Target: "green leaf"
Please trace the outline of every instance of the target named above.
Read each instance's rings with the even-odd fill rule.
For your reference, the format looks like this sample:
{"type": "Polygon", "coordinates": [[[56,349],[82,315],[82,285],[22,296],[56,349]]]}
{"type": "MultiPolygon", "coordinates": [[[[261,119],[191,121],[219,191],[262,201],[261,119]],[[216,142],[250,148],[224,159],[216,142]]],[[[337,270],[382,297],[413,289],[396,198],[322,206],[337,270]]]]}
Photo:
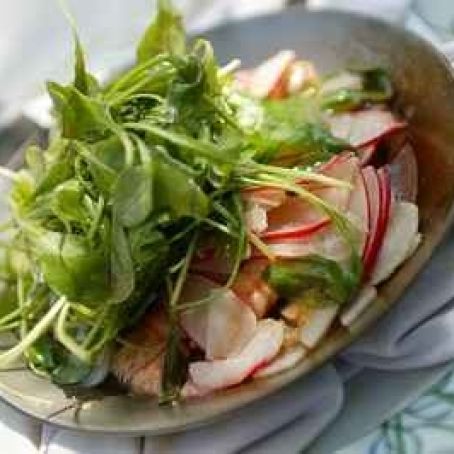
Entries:
{"type": "Polygon", "coordinates": [[[59,385],[72,385],[80,383],[89,375],[92,369],[92,365],[80,360],[75,355],[65,352],[60,354],[58,360],[58,366],[53,369],[51,375],[52,381],[59,385]]]}
{"type": "Polygon", "coordinates": [[[350,283],[346,277],[341,267],[334,261],[316,255],[312,255],[296,260],[276,263],[269,266],[264,273],[264,277],[267,281],[276,291],[281,297],[290,298],[303,298],[306,296],[305,302],[309,301],[313,304],[317,305],[336,304],[344,304],[348,299],[351,292],[350,283]]]}
{"type": "Polygon", "coordinates": [[[162,53],[167,53],[179,55],[184,53],[185,49],[185,34],[181,16],[172,6],[170,0],[158,0],[158,11],[154,20],[149,26],[140,41],[137,51],[137,59],[139,63],[146,61],[156,55],[162,53]]]}
{"type": "Polygon", "coordinates": [[[49,94],[53,101],[54,109],[58,119],[62,137],[72,139],[79,139],[91,142],[105,138],[111,134],[112,128],[112,121],[109,117],[107,107],[100,100],[90,97],[79,91],[76,87],[70,86],[65,87],[54,82],[49,82],[47,86],[49,94]]]}
{"type": "Polygon", "coordinates": [[[45,174],[46,168],[46,164],[44,154],[40,147],[35,145],[31,145],[26,149],[25,154],[25,161],[27,166],[35,181],[35,182],[39,183],[43,178],[45,174]]]}
{"type": "Polygon", "coordinates": [[[109,264],[105,249],[101,246],[95,247],[83,236],[49,231],[42,229],[37,229],[28,236],[38,257],[45,281],[56,294],[64,296],[71,301],[95,303],[106,300],[110,293],[109,264]]]}
{"type": "Polygon", "coordinates": [[[87,72],[84,51],[79,38],[76,33],[74,33],[75,51],[75,57],[74,80],[73,84],[76,89],[80,92],[86,95],[93,95],[99,92],[99,85],[95,77],[87,72]]]}
{"type": "Polygon", "coordinates": [[[120,224],[118,220],[114,217],[112,225],[111,248],[110,263],[111,261],[111,291],[108,300],[113,303],[123,302],[130,296],[134,289],[135,285],[135,280],[134,265],[132,259],[130,245],[125,230],[120,224]]]}
{"type": "Polygon", "coordinates": [[[77,180],[72,179],[63,183],[56,187],[52,195],[51,204],[51,208],[55,215],[63,221],[70,222],[77,222],[83,225],[89,221],[89,214],[83,204],[84,191],[80,184],[77,180]]]}
{"type": "Polygon", "coordinates": [[[362,81],[362,89],[339,89],[322,97],[321,102],[322,109],[328,109],[336,112],[353,110],[361,106],[366,103],[382,103],[391,99],[394,92],[391,80],[388,72],[382,68],[373,68],[351,72],[360,74],[362,81]]]}
{"type": "Polygon", "coordinates": [[[152,186],[153,184],[151,171],[144,166],[137,166],[126,169],[120,175],[115,186],[113,198],[113,209],[120,223],[126,227],[132,227],[144,221],[151,212],[153,205],[153,195],[152,186]]]}
{"type": "Polygon", "coordinates": [[[168,211],[173,218],[177,218],[187,216],[197,218],[203,218],[207,216],[209,209],[209,198],[197,184],[191,175],[184,171],[181,167],[174,164],[170,160],[158,155],[152,160],[153,174],[153,192],[154,196],[153,205],[153,209],[157,211],[168,211]]]}

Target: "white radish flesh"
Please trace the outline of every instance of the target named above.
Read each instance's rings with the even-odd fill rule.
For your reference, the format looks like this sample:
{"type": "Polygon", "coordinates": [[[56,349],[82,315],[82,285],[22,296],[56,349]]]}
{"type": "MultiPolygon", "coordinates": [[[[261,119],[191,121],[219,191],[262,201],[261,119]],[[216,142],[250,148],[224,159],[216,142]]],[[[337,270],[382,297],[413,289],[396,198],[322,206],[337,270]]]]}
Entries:
{"type": "Polygon", "coordinates": [[[301,343],[305,346],[310,349],[314,348],[327,332],[338,313],[339,307],[334,305],[313,309],[308,320],[300,329],[299,335],[301,343]]]}
{"type": "Polygon", "coordinates": [[[346,71],[344,71],[336,75],[325,80],[322,85],[320,90],[321,94],[326,94],[334,92],[340,90],[358,90],[362,89],[362,79],[360,75],[346,71]]]}
{"type": "Polygon", "coordinates": [[[196,342],[204,351],[207,359],[226,358],[240,350],[249,340],[253,334],[256,327],[256,316],[250,307],[242,302],[231,290],[219,287],[205,278],[197,276],[191,276],[187,281],[183,290],[181,301],[182,304],[211,296],[212,300],[199,307],[182,312],[180,318],[181,325],[190,338],[196,342]]]}
{"type": "Polygon", "coordinates": [[[361,147],[375,142],[397,131],[402,129],[406,126],[405,122],[398,120],[390,111],[375,109],[370,109],[357,112],[337,114],[330,117],[328,121],[330,125],[332,134],[336,137],[345,140],[355,147],[361,147]]]}
{"type": "Polygon", "coordinates": [[[264,62],[253,70],[249,83],[248,92],[253,96],[259,98],[267,98],[278,86],[281,83],[285,73],[297,56],[294,51],[286,50],[282,50],[264,62]]]}
{"type": "Polygon", "coordinates": [[[189,381],[198,389],[204,392],[212,391],[229,387],[240,383],[255,372],[259,368],[265,364],[269,363],[279,352],[284,338],[284,324],[275,320],[267,319],[259,322],[252,338],[244,348],[237,356],[222,360],[206,361],[193,362],[189,366],[189,381]]]}
{"type": "Polygon", "coordinates": [[[387,228],[382,246],[378,257],[377,262],[370,280],[371,284],[376,285],[390,277],[392,273],[397,269],[408,256],[409,252],[415,248],[415,237],[418,233],[418,225],[419,221],[418,214],[418,206],[409,202],[396,202],[393,213],[387,228]]]}
{"type": "Polygon", "coordinates": [[[367,240],[369,229],[369,204],[364,179],[362,172],[358,172],[353,183],[354,187],[350,197],[348,209],[348,216],[353,224],[357,227],[359,239],[358,244],[358,248],[361,254],[363,253],[367,240]]]}
{"type": "Polygon", "coordinates": [[[276,357],[270,364],[259,369],[253,376],[255,378],[261,378],[266,377],[280,373],[293,367],[305,357],[308,351],[301,345],[297,345],[289,349],[285,350],[276,357]]]}
{"type": "Polygon", "coordinates": [[[343,326],[350,326],[364,311],[374,300],[377,296],[377,292],[375,287],[368,285],[362,288],[356,297],[343,311],[340,316],[340,320],[343,326]]]}

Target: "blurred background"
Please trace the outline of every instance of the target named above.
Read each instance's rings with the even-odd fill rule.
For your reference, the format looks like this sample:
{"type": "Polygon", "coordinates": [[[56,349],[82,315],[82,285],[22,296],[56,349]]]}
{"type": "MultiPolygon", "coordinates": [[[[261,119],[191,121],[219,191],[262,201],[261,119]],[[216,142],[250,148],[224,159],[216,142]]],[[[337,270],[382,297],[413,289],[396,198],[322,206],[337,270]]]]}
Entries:
{"type": "MultiPolygon", "coordinates": [[[[25,101],[43,90],[45,80],[52,79],[64,80],[71,74],[72,44],[69,24],[63,13],[59,0],[0,0],[0,122],[25,101]]],[[[199,32],[218,23],[277,10],[295,3],[305,3],[311,8],[331,6],[338,8],[353,9],[381,16],[396,22],[402,22],[420,20],[419,28],[425,28],[426,36],[436,42],[450,39],[454,30],[454,0],[259,0],[173,0],[183,13],[189,31],[199,32]]],[[[99,74],[101,68],[115,68],[133,58],[134,45],[154,13],[156,0],[64,0],[76,21],[82,41],[88,52],[90,68],[99,74]]]]}

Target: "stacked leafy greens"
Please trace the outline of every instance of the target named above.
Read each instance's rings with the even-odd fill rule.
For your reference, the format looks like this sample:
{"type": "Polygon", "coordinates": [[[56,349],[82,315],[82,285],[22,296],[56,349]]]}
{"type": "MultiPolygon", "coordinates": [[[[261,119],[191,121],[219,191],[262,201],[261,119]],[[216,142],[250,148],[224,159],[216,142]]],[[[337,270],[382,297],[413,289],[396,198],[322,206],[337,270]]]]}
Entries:
{"type": "MultiPolygon", "coordinates": [[[[11,218],[3,227],[10,239],[4,246],[2,271],[3,287],[0,305],[0,332],[12,331],[18,342],[10,349],[0,353],[0,366],[5,367],[21,357],[35,371],[62,385],[83,383],[123,330],[134,325],[151,305],[166,300],[170,326],[162,389],[170,397],[178,387],[179,362],[178,299],[199,237],[214,233],[233,259],[228,286],[232,282],[246,253],[248,240],[239,190],[249,185],[279,187],[305,198],[327,214],[347,241],[353,241],[352,229],[344,216],[296,183],[301,178],[333,185],[342,183],[309,171],[307,167],[345,149],[347,145],[331,136],[317,116],[322,104],[300,94],[283,101],[257,101],[232,92],[230,75],[217,65],[210,43],[202,40],[187,45],[180,17],[166,1],[162,0],[156,17],[139,44],[136,64],[103,87],[87,70],[83,50],[77,36],[75,40],[75,74],[73,83],[65,86],[52,82],[47,84],[58,126],[47,149],[31,146],[26,151],[24,168],[16,172],[2,168],[2,175],[13,180],[9,200],[11,218]],[[283,150],[292,150],[292,168],[272,164],[283,150]],[[250,106],[256,114],[252,122],[242,120],[250,106]]],[[[320,282],[340,280],[331,264],[317,261],[324,277],[320,282]]],[[[280,268],[270,271],[270,279],[294,289],[280,268]]],[[[304,273],[306,265],[301,264],[294,273],[304,273]]]]}

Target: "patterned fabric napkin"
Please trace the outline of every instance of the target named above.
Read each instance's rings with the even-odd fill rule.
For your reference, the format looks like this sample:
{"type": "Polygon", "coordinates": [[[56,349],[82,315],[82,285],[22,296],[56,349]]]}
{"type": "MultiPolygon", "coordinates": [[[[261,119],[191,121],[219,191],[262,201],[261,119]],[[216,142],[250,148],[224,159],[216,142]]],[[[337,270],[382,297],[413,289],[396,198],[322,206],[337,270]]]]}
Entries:
{"type": "MultiPolygon", "coordinates": [[[[428,366],[454,358],[454,313],[451,298],[454,293],[454,284],[450,284],[451,266],[454,261],[454,239],[450,237],[399,305],[372,331],[343,355],[346,361],[341,365],[328,365],[265,400],[253,404],[226,420],[200,429],[181,434],[137,439],[94,436],[61,430],[50,426],[41,427],[36,423],[0,404],[0,440],[13,448],[9,452],[27,453],[68,454],[203,453],[227,453],[239,451],[254,453],[294,453],[306,446],[336,417],[344,402],[344,389],[343,382],[361,371],[364,366],[385,369],[404,369],[428,366]]],[[[12,37],[20,42],[37,39],[42,32],[44,42],[51,43],[50,49],[57,49],[53,32],[63,29],[45,0],[34,0],[33,7],[25,0],[18,0],[0,22],[9,21],[6,29],[9,39],[0,43],[0,54],[10,58],[8,67],[0,58],[0,82],[11,79],[11,71],[23,69],[14,58],[11,48],[12,37]],[[49,14],[46,30],[32,18],[41,5],[43,14],[49,14]],[[6,68],[10,70],[9,79],[6,68]]],[[[133,38],[142,25],[143,12],[150,10],[148,3],[137,0],[125,3],[119,0],[109,0],[109,8],[106,12],[106,0],[94,0],[87,2],[73,3],[82,29],[98,30],[91,37],[89,47],[99,51],[102,47],[102,37],[118,24],[122,24],[122,32],[127,32],[123,21],[124,9],[137,8],[137,20],[128,36],[133,38]],[[96,17],[102,18],[102,24],[95,24],[96,17]]],[[[187,14],[188,22],[193,28],[201,29],[213,23],[258,12],[269,11],[281,7],[284,2],[279,0],[264,0],[260,2],[227,0],[203,1],[180,0],[179,4],[187,14]]],[[[370,0],[366,2],[358,0],[312,0],[308,2],[311,7],[322,7],[333,5],[337,7],[358,10],[394,21],[402,21],[406,16],[409,0],[370,0]]],[[[15,80],[9,84],[19,92],[20,84],[15,80]]]]}

